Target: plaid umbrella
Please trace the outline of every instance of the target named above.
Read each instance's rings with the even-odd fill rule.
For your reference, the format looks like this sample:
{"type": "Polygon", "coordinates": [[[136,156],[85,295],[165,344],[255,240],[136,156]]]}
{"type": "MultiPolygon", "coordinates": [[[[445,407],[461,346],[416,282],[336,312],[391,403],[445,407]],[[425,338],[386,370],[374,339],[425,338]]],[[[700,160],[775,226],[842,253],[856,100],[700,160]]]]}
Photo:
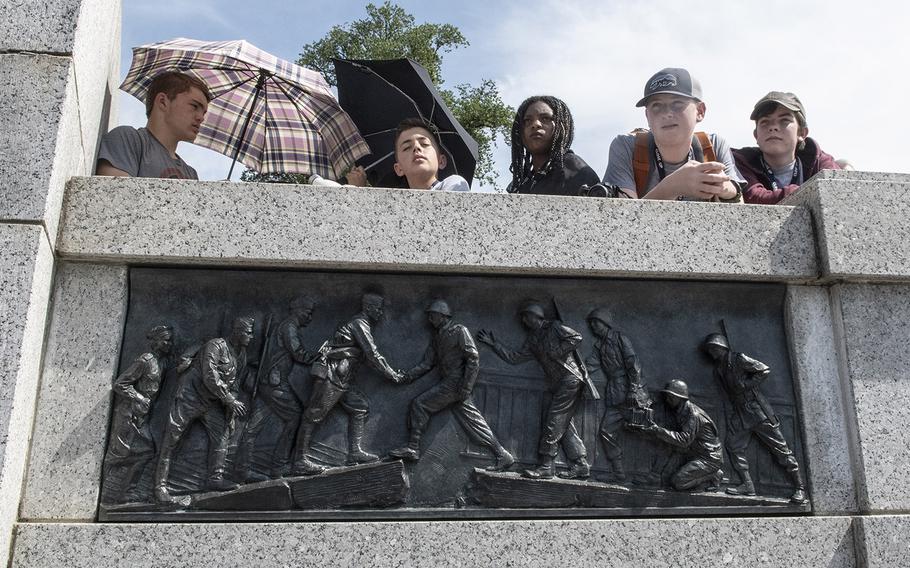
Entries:
{"type": "Polygon", "coordinates": [[[320,73],[278,58],[243,41],[206,42],[180,38],[134,48],[131,68],[120,88],[144,102],[154,76],[166,71],[178,71],[195,76],[207,84],[213,97],[195,143],[228,156],[261,173],[291,173],[316,174],[329,179],[338,179],[361,157],[369,154],[369,149],[348,115],[341,108],[320,73]]]}

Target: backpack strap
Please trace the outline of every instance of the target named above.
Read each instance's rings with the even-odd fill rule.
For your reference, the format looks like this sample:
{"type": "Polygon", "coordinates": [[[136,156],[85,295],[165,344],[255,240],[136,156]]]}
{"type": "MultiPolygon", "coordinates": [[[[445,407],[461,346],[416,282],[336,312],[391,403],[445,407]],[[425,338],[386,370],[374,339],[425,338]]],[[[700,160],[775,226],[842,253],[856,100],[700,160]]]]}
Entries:
{"type": "Polygon", "coordinates": [[[695,136],[698,140],[701,147],[705,162],[712,162],[718,160],[712,144],[708,135],[704,132],[698,131],[700,132],[695,132],[695,136]]]}
{"type": "MultiPolygon", "coordinates": [[[[708,135],[704,132],[695,132],[695,136],[697,139],[702,150],[703,156],[705,162],[712,161],[717,161],[717,157],[708,135]]],[[[728,200],[723,200],[715,196],[710,201],[717,202],[721,201],[731,203],[743,203],[743,199],[742,194],[738,191],[735,197],[728,200]]]]}
{"type": "Polygon", "coordinates": [[[650,166],[650,132],[640,130],[635,132],[635,140],[633,156],[633,169],[637,195],[639,199],[646,193],[650,166]]]}

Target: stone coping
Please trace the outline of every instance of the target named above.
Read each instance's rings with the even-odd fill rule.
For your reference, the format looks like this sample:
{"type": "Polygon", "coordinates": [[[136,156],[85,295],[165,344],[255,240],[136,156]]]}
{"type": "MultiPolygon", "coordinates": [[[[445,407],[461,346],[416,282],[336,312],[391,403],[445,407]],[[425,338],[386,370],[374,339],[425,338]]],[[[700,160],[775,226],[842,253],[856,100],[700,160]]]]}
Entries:
{"type": "Polygon", "coordinates": [[[818,278],[810,214],[803,208],[491,194],[465,194],[370,188],[332,188],[309,186],[149,179],[85,177],[72,179],[67,186],[57,252],[63,258],[134,264],[203,265],[476,273],[507,273],[801,282],[818,278]]]}
{"type": "Polygon", "coordinates": [[[827,280],[874,281],[910,281],[910,174],[867,172],[824,171],[807,182],[800,190],[785,201],[787,205],[806,206],[812,211],[817,235],[819,260],[822,276],[827,280]]]}

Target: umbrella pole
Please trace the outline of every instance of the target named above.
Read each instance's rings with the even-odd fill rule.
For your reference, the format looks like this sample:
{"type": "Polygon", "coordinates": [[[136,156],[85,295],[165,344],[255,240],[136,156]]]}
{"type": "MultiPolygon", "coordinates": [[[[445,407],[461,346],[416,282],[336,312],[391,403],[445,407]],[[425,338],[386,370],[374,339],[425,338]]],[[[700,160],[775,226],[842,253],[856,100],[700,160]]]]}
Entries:
{"type": "Polygon", "coordinates": [[[237,140],[231,166],[226,181],[230,180],[233,170],[240,152],[241,146],[248,128],[259,97],[264,87],[267,78],[269,74],[261,69],[255,90],[255,94],[245,121],[239,136],[237,140]]]}

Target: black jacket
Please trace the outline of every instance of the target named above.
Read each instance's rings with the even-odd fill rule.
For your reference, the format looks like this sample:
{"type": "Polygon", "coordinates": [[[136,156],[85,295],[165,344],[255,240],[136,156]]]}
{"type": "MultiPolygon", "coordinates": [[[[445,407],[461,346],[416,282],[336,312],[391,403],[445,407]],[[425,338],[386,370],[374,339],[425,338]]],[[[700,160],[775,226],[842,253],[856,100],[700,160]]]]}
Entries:
{"type": "Polygon", "coordinates": [[[555,195],[578,196],[580,187],[586,184],[591,186],[600,182],[600,178],[586,162],[575,154],[571,149],[565,153],[562,169],[554,165],[542,171],[534,173],[515,189],[510,186],[508,191],[514,193],[555,195]]]}

